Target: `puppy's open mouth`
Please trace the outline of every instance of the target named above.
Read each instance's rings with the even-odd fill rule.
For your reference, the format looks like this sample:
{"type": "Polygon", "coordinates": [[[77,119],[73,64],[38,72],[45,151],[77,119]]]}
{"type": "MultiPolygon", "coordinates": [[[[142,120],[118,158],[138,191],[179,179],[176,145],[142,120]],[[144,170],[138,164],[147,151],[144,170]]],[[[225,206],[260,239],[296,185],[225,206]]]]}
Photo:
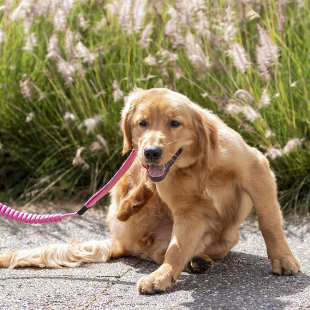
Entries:
{"type": "Polygon", "coordinates": [[[147,165],[147,167],[148,175],[151,181],[156,182],[162,181],[166,176],[170,168],[174,163],[182,152],[182,148],[177,151],[177,152],[171,159],[170,161],[163,165],[159,165],[151,164],[147,165]]]}

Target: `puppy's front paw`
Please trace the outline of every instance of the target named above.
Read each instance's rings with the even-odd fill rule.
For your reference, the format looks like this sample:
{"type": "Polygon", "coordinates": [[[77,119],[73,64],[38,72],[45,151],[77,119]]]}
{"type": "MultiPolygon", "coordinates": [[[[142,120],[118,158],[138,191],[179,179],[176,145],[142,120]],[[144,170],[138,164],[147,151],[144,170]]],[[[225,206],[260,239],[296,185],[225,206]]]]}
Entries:
{"type": "Polygon", "coordinates": [[[149,275],[145,276],[138,281],[137,287],[140,294],[148,294],[161,293],[165,291],[174,284],[176,280],[173,276],[171,270],[171,268],[164,268],[167,266],[162,265],[159,269],[149,275]]]}
{"type": "Polygon", "coordinates": [[[294,257],[293,255],[287,255],[280,258],[276,258],[270,259],[271,261],[272,267],[272,271],[274,274],[281,275],[293,275],[297,274],[300,269],[300,266],[298,262],[294,257]]]}

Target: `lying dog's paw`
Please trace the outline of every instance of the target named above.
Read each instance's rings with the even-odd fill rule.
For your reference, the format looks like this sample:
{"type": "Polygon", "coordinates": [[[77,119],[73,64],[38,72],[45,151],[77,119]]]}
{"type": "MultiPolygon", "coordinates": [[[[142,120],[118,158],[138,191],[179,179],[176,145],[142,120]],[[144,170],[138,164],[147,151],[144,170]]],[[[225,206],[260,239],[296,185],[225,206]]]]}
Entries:
{"type": "Polygon", "coordinates": [[[288,255],[281,258],[273,259],[269,259],[271,260],[272,268],[272,272],[277,275],[293,275],[297,274],[300,269],[300,266],[298,262],[294,257],[295,256],[288,255]]]}
{"type": "Polygon", "coordinates": [[[202,255],[200,256],[194,256],[192,260],[188,263],[187,268],[187,270],[193,273],[204,273],[208,271],[213,265],[213,260],[207,256],[206,255],[202,255]]]}
{"type": "Polygon", "coordinates": [[[176,279],[172,276],[171,272],[171,268],[167,270],[163,264],[159,269],[149,275],[145,276],[138,281],[137,287],[140,294],[148,294],[161,293],[165,291],[175,283],[176,279]]]}

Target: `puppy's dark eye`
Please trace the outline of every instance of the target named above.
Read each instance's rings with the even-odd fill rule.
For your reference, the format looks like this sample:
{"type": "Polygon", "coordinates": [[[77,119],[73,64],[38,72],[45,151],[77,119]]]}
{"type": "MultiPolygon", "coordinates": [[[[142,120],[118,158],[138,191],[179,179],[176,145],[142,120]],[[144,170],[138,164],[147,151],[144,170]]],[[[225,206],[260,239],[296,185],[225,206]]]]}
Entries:
{"type": "Polygon", "coordinates": [[[171,121],[170,122],[170,126],[174,128],[176,128],[180,126],[181,125],[178,121],[174,120],[173,120],[171,121]]]}
{"type": "Polygon", "coordinates": [[[147,122],[145,121],[141,121],[138,123],[140,127],[146,127],[147,126],[147,122]]]}

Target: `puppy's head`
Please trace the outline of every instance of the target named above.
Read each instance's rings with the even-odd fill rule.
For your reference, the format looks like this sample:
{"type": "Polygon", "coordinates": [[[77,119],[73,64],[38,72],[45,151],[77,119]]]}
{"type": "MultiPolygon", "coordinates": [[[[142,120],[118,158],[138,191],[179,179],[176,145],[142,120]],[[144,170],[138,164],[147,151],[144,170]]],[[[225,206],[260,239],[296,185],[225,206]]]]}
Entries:
{"type": "Polygon", "coordinates": [[[134,146],[142,163],[147,166],[148,174],[151,181],[156,182],[164,180],[170,171],[177,169],[188,167],[199,161],[207,168],[212,168],[215,164],[217,156],[218,143],[216,126],[212,122],[208,120],[205,112],[186,97],[178,93],[165,89],[151,89],[146,91],[141,89],[135,88],[130,94],[123,110],[122,115],[122,129],[124,137],[123,153],[127,152],[134,146]]]}

